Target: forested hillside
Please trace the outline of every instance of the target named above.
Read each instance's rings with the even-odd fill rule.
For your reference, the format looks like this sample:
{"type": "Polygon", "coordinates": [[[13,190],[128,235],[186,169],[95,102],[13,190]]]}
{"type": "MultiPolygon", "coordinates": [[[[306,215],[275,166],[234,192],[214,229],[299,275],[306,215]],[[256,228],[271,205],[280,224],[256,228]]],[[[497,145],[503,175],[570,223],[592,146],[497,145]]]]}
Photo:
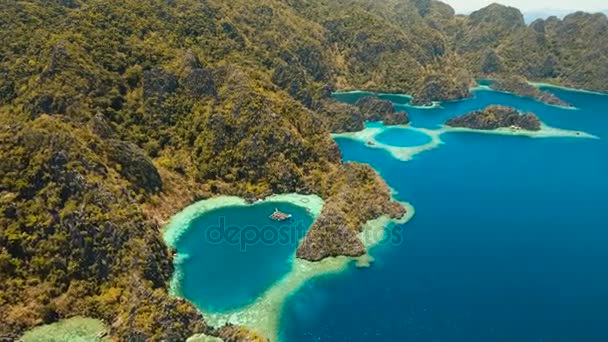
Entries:
{"type": "Polygon", "coordinates": [[[550,82],[575,87],[604,92],[608,91],[608,53],[608,19],[604,13],[591,14],[579,12],[568,15],[562,20],[552,16],[546,20],[538,19],[526,27],[522,14],[519,10],[498,5],[492,5],[471,14],[468,18],[461,18],[462,24],[451,36],[456,52],[464,57],[467,62],[467,68],[476,75],[500,77],[502,75],[520,75],[532,80],[550,82]]]}
{"type": "MultiPolygon", "coordinates": [[[[526,26],[519,11],[494,5],[466,17],[456,16],[449,6],[433,0],[206,0],[29,0],[0,2],[0,280],[0,339],[13,339],[28,327],[79,314],[104,319],[112,328],[111,334],[124,340],[180,341],[196,332],[220,333],[207,327],[192,305],[167,295],[167,282],[172,272],[171,254],[162,243],[160,229],[167,218],[194,200],[220,194],[234,194],[252,199],[283,192],[316,193],[327,199],[342,220],[324,228],[319,223],[314,231],[322,238],[334,234],[331,227],[347,227],[357,233],[361,222],[381,214],[400,215],[384,182],[367,166],[342,165],[340,152],[328,132],[359,130],[368,116],[358,108],[332,101],[332,91],[355,89],[413,94],[416,104],[467,97],[474,77],[518,74],[533,80],[548,81],[601,91],[608,91],[607,16],[576,13],[561,21],[553,18],[526,26]]],[[[345,250],[334,241],[324,251],[304,250],[313,260],[345,250]]],[[[399,118],[384,117],[388,121],[408,120],[401,112],[399,118]]]]}

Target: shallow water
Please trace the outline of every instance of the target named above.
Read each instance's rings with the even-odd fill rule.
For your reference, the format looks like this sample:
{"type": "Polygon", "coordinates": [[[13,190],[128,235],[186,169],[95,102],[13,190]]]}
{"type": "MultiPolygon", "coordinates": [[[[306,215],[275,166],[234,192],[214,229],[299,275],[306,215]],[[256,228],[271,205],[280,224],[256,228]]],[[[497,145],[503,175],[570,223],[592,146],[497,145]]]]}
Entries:
{"type": "MultiPolygon", "coordinates": [[[[410,115],[414,127],[436,128],[450,117],[493,104],[510,105],[524,111],[533,111],[549,126],[591,132],[602,139],[535,138],[468,133],[447,133],[442,135],[443,145],[417,155],[409,162],[398,161],[387,152],[350,139],[337,139],[345,159],[371,164],[397,192],[397,199],[410,201],[416,209],[416,216],[405,226],[403,244],[379,246],[371,252],[377,261],[368,269],[350,268],[341,274],[319,278],[310,282],[290,298],[284,308],[281,335],[283,341],[532,341],[608,341],[608,335],[608,229],[608,200],[608,96],[547,88],[579,109],[571,110],[548,106],[530,99],[486,90],[476,91],[473,99],[443,104],[443,108],[423,110],[401,105],[410,115]]],[[[351,93],[347,98],[336,96],[350,102],[357,100],[351,93]]]]}
{"type": "Polygon", "coordinates": [[[375,136],[375,140],[383,144],[399,147],[410,147],[423,145],[429,143],[433,138],[421,132],[406,128],[389,128],[380,133],[379,135],[375,136]]]}

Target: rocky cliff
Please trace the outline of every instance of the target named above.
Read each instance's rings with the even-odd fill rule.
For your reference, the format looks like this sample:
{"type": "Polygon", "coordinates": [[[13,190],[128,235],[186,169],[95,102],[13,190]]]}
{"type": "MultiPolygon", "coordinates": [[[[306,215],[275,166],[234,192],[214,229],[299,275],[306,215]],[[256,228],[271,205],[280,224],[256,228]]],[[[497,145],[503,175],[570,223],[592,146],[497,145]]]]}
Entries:
{"type": "Polygon", "coordinates": [[[377,97],[371,96],[367,96],[358,100],[355,105],[360,109],[364,121],[381,121],[386,125],[405,125],[409,123],[409,119],[406,112],[397,112],[391,102],[387,100],[383,100],[377,97]]]}
{"type": "Polygon", "coordinates": [[[516,9],[494,4],[476,12],[463,19],[462,24],[451,30],[444,30],[458,53],[463,57],[468,69],[478,76],[489,76],[496,75],[503,76],[518,75],[528,79],[599,91],[608,92],[608,84],[599,80],[608,77],[608,57],[604,52],[608,46],[605,34],[608,30],[608,17],[602,13],[591,14],[580,12],[570,14],[561,19],[554,17],[537,20],[526,26],[520,11],[516,9]]]}
{"type": "Polygon", "coordinates": [[[325,205],[321,213],[301,243],[297,251],[297,257],[312,261],[317,261],[327,257],[343,255],[350,256],[360,256],[366,253],[366,249],[358,236],[365,222],[383,215],[388,215],[393,218],[401,218],[405,213],[405,209],[392,199],[390,190],[382,178],[369,166],[352,163],[346,163],[341,171],[333,175],[330,180],[332,185],[325,205]]]}

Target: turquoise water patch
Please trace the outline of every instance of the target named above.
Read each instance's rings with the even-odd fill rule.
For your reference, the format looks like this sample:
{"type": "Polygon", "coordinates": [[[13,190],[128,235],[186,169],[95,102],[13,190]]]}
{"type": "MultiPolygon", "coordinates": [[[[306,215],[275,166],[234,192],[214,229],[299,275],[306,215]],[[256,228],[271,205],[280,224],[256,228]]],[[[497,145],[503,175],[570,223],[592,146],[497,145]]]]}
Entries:
{"type": "Polygon", "coordinates": [[[176,286],[179,294],[191,301],[204,312],[222,312],[245,306],[251,303],[266,290],[291,270],[294,252],[297,247],[299,239],[304,235],[313,221],[313,217],[306,209],[290,203],[275,202],[250,205],[224,207],[209,211],[195,217],[174,244],[180,257],[176,270],[181,276],[176,286]],[[276,209],[292,215],[292,219],[281,222],[273,221],[269,217],[276,209]]]}
{"type": "Polygon", "coordinates": [[[397,147],[407,147],[420,146],[431,142],[432,139],[433,138],[423,133],[412,129],[406,128],[388,128],[379,134],[375,136],[375,140],[383,144],[389,145],[397,147]]]}

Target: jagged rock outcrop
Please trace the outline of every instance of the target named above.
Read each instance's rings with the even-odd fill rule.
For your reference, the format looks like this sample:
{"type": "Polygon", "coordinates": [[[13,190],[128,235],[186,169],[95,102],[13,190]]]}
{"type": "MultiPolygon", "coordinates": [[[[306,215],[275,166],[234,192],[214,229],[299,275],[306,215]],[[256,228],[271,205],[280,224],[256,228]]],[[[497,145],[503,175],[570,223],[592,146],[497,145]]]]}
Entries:
{"type": "Polygon", "coordinates": [[[445,101],[462,99],[471,97],[472,95],[469,88],[472,80],[465,74],[454,77],[451,75],[439,72],[433,72],[420,81],[417,88],[414,93],[410,104],[416,106],[431,106],[436,101],[445,101]]]}
{"type": "Polygon", "coordinates": [[[135,185],[148,191],[155,192],[162,190],[162,181],[159,173],[149,157],[146,156],[145,152],[136,145],[132,143],[114,139],[112,139],[107,142],[109,150],[113,152],[109,155],[111,159],[120,165],[120,171],[123,176],[131,181],[135,185]]]}
{"type": "Polygon", "coordinates": [[[182,68],[180,72],[182,76],[180,85],[184,87],[188,93],[190,95],[194,97],[211,96],[217,96],[217,91],[213,72],[209,68],[205,68],[197,55],[191,50],[187,50],[182,60],[182,68]]]}
{"type": "Polygon", "coordinates": [[[289,64],[285,64],[277,67],[274,71],[272,77],[272,81],[280,87],[285,90],[293,97],[309,108],[313,105],[313,93],[310,87],[310,83],[303,69],[295,65],[289,64]]]}
{"type": "Polygon", "coordinates": [[[367,96],[362,98],[361,98],[356,102],[356,106],[360,109],[362,115],[365,121],[381,121],[386,125],[404,125],[409,123],[408,113],[402,112],[397,113],[393,105],[390,101],[381,99],[374,96],[367,96]]]}
{"type": "Polygon", "coordinates": [[[400,125],[405,125],[410,123],[410,121],[407,113],[403,111],[399,111],[401,112],[396,112],[391,115],[387,116],[382,120],[383,124],[387,126],[400,125]]]}
{"type": "Polygon", "coordinates": [[[522,129],[532,131],[537,131],[541,129],[541,123],[537,116],[532,113],[521,113],[517,110],[513,108],[504,106],[490,106],[482,110],[473,112],[460,116],[449,119],[445,124],[452,127],[460,127],[483,130],[492,130],[500,128],[507,128],[522,129]]]}
{"type": "Polygon", "coordinates": [[[362,229],[363,224],[367,221],[385,215],[395,218],[401,218],[405,213],[405,209],[398,203],[392,200],[390,190],[381,177],[369,166],[352,163],[346,163],[340,171],[334,175],[332,195],[328,198],[321,213],[300,244],[296,254],[298,258],[314,261],[321,260],[328,257],[341,255],[358,256],[365,254],[366,250],[364,245],[358,236],[362,229]]]}
{"type": "Polygon", "coordinates": [[[501,91],[512,93],[521,96],[529,97],[548,104],[566,107],[571,107],[571,105],[562,100],[553,94],[545,91],[542,91],[527,82],[523,77],[511,76],[497,80],[490,85],[490,88],[501,91]]]}
{"type": "Polygon", "coordinates": [[[356,106],[360,109],[366,120],[371,121],[381,121],[385,116],[390,115],[394,113],[394,109],[393,105],[390,101],[384,100],[374,96],[367,96],[361,98],[356,102],[356,106]]]}
{"type": "Polygon", "coordinates": [[[364,129],[364,125],[365,119],[358,107],[344,103],[329,99],[322,101],[320,106],[316,110],[321,117],[321,120],[325,121],[327,126],[328,131],[333,133],[354,132],[359,131],[364,129]]]}
{"type": "Polygon", "coordinates": [[[165,100],[167,96],[175,92],[178,87],[178,81],[175,75],[160,68],[152,68],[154,69],[147,70],[143,72],[143,94],[145,101],[154,100],[159,103],[165,100]]]}
{"type": "Polygon", "coordinates": [[[183,82],[184,87],[187,89],[192,96],[202,96],[207,95],[216,96],[216,90],[214,81],[213,74],[210,70],[201,68],[196,68],[189,72],[185,78],[183,82]]]}
{"type": "Polygon", "coordinates": [[[98,136],[103,139],[110,138],[114,136],[114,132],[113,130],[105,118],[102,113],[98,113],[89,120],[89,125],[92,131],[98,136]]]}

